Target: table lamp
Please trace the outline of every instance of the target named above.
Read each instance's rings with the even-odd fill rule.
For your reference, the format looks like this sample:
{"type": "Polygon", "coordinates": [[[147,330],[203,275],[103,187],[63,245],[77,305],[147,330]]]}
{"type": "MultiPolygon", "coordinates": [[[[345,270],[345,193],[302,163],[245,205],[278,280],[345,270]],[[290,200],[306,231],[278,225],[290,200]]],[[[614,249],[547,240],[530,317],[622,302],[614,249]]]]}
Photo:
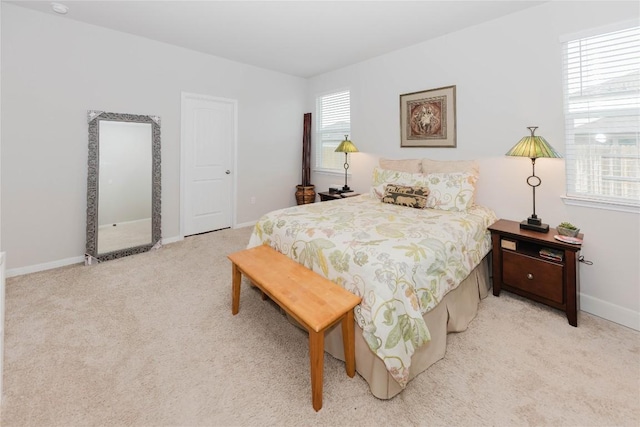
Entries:
{"type": "Polygon", "coordinates": [[[540,232],[549,232],[549,224],[543,224],[540,218],[537,217],[535,207],[535,190],[541,183],[541,179],[535,175],[535,162],[537,158],[562,158],[555,150],[543,137],[534,135],[537,127],[528,127],[532,135],[523,137],[513,148],[506,153],[507,156],[526,157],[530,158],[532,162],[532,175],[527,178],[527,184],[532,187],[533,195],[533,212],[531,216],[520,223],[520,228],[540,232]]]}
{"type": "Polygon", "coordinates": [[[345,135],[345,140],[342,141],[336,149],[335,152],[345,152],[345,161],[344,165],[345,173],[345,184],[341,191],[342,192],[352,192],[352,191],[347,184],[347,172],[349,167],[348,160],[348,153],[358,152],[359,151],[355,145],[348,139],[348,135],[345,135]]]}

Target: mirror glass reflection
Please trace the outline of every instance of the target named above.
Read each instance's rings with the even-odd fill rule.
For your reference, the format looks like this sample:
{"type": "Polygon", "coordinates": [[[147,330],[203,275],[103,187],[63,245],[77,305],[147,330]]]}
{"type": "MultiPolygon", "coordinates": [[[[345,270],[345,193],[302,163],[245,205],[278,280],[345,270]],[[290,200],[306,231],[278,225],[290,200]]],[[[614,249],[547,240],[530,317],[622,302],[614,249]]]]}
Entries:
{"type": "Polygon", "coordinates": [[[151,243],[152,239],[152,131],[151,124],[130,122],[102,121],[99,128],[100,154],[99,163],[98,254],[151,243]]]}

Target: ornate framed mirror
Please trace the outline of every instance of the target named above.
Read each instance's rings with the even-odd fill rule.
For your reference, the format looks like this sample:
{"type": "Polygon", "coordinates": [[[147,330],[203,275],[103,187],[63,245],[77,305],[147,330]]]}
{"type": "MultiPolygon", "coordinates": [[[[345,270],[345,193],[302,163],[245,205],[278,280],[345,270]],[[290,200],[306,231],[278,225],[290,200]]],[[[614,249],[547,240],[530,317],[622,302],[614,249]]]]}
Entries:
{"type": "Polygon", "coordinates": [[[148,251],[161,244],[161,154],[160,117],[153,116],[113,113],[92,110],[88,112],[88,159],[86,263],[108,260],[148,251]]]}

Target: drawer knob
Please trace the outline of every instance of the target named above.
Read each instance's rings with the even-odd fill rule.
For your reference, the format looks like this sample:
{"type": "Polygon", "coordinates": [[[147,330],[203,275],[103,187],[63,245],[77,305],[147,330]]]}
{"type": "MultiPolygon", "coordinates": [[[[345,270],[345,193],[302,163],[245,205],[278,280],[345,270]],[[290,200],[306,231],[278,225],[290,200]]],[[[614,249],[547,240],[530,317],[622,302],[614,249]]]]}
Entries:
{"type": "Polygon", "coordinates": [[[533,280],[534,277],[533,274],[529,273],[527,275],[527,279],[532,280],[533,280]]]}

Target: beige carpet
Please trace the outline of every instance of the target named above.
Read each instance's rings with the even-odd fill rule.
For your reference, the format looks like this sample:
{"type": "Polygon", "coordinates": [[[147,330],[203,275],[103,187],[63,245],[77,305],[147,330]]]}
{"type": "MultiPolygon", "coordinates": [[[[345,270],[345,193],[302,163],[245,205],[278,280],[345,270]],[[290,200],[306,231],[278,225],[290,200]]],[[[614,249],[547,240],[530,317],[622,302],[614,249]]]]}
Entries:
{"type": "Polygon", "coordinates": [[[4,393],[1,420],[2,426],[154,426],[309,425],[346,426],[448,425],[462,426],[495,425],[638,426],[640,421],[640,333],[581,312],[578,328],[570,327],[562,313],[505,293],[499,299],[491,295],[481,303],[479,313],[466,332],[450,335],[447,356],[411,382],[401,394],[386,402],[372,397],[362,377],[347,378],[343,363],[325,354],[324,408],[315,413],[311,407],[307,334],[290,324],[270,302],[262,301],[256,291],[243,285],[240,313],[232,317],[230,306],[231,268],[225,254],[244,248],[251,230],[247,228],[195,236],[152,252],[90,266],[77,265],[7,280],[4,393]]]}
{"type": "Polygon", "coordinates": [[[113,251],[152,243],[152,221],[150,217],[148,219],[104,225],[98,228],[98,253],[102,254],[113,251]]]}

